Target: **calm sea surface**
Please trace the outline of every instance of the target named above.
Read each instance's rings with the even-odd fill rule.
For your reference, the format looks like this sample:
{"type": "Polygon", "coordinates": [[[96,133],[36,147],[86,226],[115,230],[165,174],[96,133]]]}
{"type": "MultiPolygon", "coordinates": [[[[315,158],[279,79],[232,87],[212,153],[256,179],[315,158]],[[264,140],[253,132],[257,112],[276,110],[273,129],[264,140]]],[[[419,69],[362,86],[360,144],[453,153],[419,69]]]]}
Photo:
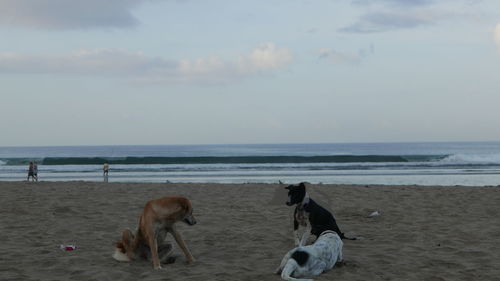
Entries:
{"type": "Polygon", "coordinates": [[[104,161],[110,164],[109,182],[194,182],[239,183],[253,182],[262,183],[295,183],[303,181],[314,183],[357,184],[447,185],[488,186],[500,186],[500,142],[475,142],[451,143],[376,143],[324,144],[273,144],[251,145],[189,145],[183,146],[173,145],[151,146],[75,146],[53,147],[0,147],[0,181],[26,181],[28,162],[37,161],[40,181],[69,181],[73,180],[96,181],[103,181],[102,168],[104,161]]]}

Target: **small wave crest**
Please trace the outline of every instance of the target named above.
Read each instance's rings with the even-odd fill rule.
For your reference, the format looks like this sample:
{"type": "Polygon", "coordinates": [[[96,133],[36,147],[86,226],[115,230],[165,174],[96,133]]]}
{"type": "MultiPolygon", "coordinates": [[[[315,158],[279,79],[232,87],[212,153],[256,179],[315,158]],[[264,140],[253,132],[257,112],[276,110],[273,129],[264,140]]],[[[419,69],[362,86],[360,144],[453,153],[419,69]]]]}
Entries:
{"type": "Polygon", "coordinates": [[[441,160],[441,162],[447,163],[468,164],[500,164],[500,154],[490,154],[486,155],[472,154],[454,154],[446,157],[441,160]]]}

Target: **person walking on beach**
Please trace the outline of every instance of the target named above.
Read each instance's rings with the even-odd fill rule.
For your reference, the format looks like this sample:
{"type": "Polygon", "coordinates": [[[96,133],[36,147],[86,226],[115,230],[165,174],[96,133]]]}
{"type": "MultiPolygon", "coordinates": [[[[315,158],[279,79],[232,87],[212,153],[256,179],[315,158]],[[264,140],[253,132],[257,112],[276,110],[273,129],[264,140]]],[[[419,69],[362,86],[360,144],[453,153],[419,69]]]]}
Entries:
{"type": "Polygon", "coordinates": [[[33,164],[33,176],[36,181],[38,181],[38,167],[36,161],[34,161],[33,164]]]}
{"type": "Polygon", "coordinates": [[[106,161],[106,163],[104,163],[103,168],[103,176],[106,177],[108,176],[109,170],[109,165],[106,161]]]}
{"type": "Polygon", "coordinates": [[[31,162],[29,163],[28,174],[27,180],[28,182],[31,176],[32,180],[33,182],[34,180],[34,166],[33,162],[31,162]]]}

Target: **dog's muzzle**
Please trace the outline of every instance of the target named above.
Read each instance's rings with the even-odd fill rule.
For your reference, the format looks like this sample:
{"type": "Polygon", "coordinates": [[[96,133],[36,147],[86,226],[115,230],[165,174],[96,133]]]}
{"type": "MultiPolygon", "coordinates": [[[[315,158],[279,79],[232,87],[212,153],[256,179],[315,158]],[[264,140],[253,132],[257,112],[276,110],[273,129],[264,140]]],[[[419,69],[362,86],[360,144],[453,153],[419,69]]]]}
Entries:
{"type": "Polygon", "coordinates": [[[198,222],[192,217],[186,217],[183,221],[189,225],[194,225],[198,222]]]}

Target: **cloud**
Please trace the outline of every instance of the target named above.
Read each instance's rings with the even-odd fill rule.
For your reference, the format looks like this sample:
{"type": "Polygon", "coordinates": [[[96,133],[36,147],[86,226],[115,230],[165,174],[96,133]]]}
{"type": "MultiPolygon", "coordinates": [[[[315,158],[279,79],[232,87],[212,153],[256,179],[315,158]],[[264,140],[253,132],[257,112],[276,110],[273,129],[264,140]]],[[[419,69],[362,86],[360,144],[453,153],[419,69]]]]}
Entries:
{"type": "Polygon", "coordinates": [[[421,26],[434,24],[433,18],[429,14],[414,12],[374,12],[363,15],[356,23],[340,29],[341,32],[356,33],[366,33],[381,32],[402,29],[415,28],[421,26]]]}
{"type": "Polygon", "coordinates": [[[232,78],[246,76],[264,72],[277,70],[287,66],[292,62],[292,54],[288,49],[276,47],[273,43],[267,43],[259,46],[248,54],[240,56],[232,60],[225,60],[219,57],[212,57],[176,60],[147,56],[141,52],[133,52],[117,49],[102,49],[82,50],[63,55],[29,55],[13,53],[0,53],[0,73],[13,74],[50,74],[73,75],[102,76],[126,76],[145,81],[203,81],[216,82],[227,81],[232,78]]]}
{"type": "Polygon", "coordinates": [[[431,4],[437,2],[434,0],[353,0],[352,3],[359,5],[360,5],[383,4],[397,6],[421,6],[431,4]]]}
{"type": "Polygon", "coordinates": [[[441,1],[433,0],[352,0],[352,3],[360,6],[364,6],[367,11],[359,17],[357,21],[340,29],[339,32],[354,33],[366,33],[383,32],[404,29],[411,29],[426,26],[435,25],[445,20],[464,20],[477,21],[477,19],[485,16],[482,14],[477,14],[474,9],[454,10],[450,3],[460,2],[462,4],[469,6],[476,5],[483,0],[445,0],[441,1]]]}
{"type": "Polygon", "coordinates": [[[181,75],[178,78],[182,80],[194,80],[222,82],[232,78],[245,76],[277,70],[286,67],[294,60],[291,51],[286,48],[281,48],[272,43],[265,43],[256,47],[248,54],[242,55],[233,60],[228,61],[218,57],[213,57],[193,59],[184,59],[180,61],[178,70],[181,75]]]}
{"type": "Polygon", "coordinates": [[[56,74],[99,75],[136,75],[156,69],[172,69],[176,67],[176,62],[158,58],[150,58],[139,52],[130,52],[122,50],[112,49],[94,49],[92,50],[81,50],[69,54],[56,56],[52,55],[27,55],[12,53],[0,53],[0,73],[35,74],[56,74]]]}
{"type": "Polygon", "coordinates": [[[370,45],[369,49],[360,49],[356,52],[342,52],[328,48],[324,48],[320,49],[317,53],[319,59],[327,61],[333,64],[346,64],[355,65],[359,64],[366,58],[374,53],[374,46],[370,45]]]}
{"type": "Polygon", "coordinates": [[[251,71],[251,70],[270,69],[276,69],[288,64],[291,62],[292,58],[291,52],[287,49],[281,48],[276,47],[273,43],[266,43],[260,45],[252,51],[248,58],[243,58],[240,66],[251,71]]]}
{"type": "Polygon", "coordinates": [[[0,25],[18,26],[34,28],[57,29],[91,28],[100,27],[116,27],[121,28],[135,26],[138,22],[131,12],[136,7],[142,4],[154,0],[88,0],[82,1],[60,0],[0,0],[0,25]]]}
{"type": "Polygon", "coordinates": [[[334,64],[358,64],[361,62],[362,58],[359,53],[345,52],[341,52],[327,48],[323,48],[318,51],[318,58],[322,60],[326,60],[334,64]]]}
{"type": "Polygon", "coordinates": [[[500,52],[500,23],[498,23],[495,28],[493,33],[495,42],[497,45],[500,52]]]}

